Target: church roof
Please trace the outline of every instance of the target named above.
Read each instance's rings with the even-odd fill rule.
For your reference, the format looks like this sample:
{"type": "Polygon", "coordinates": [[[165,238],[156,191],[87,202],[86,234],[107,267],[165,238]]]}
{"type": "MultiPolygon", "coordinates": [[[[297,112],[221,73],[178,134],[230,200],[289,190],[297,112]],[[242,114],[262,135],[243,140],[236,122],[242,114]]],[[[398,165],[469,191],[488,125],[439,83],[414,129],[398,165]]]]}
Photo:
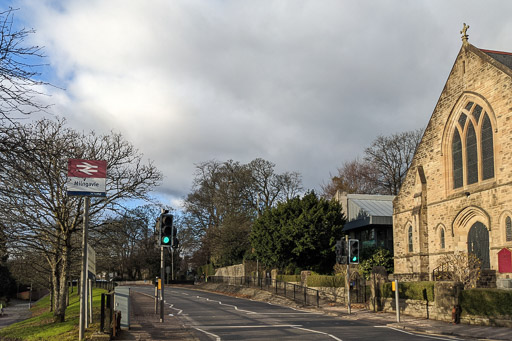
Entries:
{"type": "Polygon", "coordinates": [[[512,69],[512,53],[506,52],[496,51],[481,49],[480,50],[495,60],[511,69],[512,69]]]}

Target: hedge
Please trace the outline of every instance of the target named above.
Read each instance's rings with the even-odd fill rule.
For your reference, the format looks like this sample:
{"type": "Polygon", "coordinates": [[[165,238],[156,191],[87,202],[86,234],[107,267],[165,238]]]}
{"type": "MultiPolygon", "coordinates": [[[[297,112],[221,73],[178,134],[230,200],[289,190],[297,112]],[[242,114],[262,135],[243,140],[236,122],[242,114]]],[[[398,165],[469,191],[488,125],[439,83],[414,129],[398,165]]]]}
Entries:
{"type": "Polygon", "coordinates": [[[204,274],[207,276],[214,276],[216,271],[215,270],[214,265],[210,263],[199,267],[198,270],[198,274],[200,275],[204,274]]]}
{"type": "Polygon", "coordinates": [[[327,275],[323,275],[311,274],[311,275],[307,277],[307,286],[310,287],[344,287],[345,285],[345,280],[344,276],[339,275],[331,276],[327,275]]]}
{"type": "Polygon", "coordinates": [[[479,316],[490,316],[494,317],[503,316],[512,316],[512,291],[501,289],[482,289],[479,288],[473,289],[464,290],[460,293],[459,298],[460,305],[462,309],[462,313],[479,316]]]}
{"type": "MultiPolygon", "coordinates": [[[[434,282],[428,281],[421,281],[419,282],[399,282],[399,298],[406,299],[421,300],[434,301],[434,282]]],[[[381,292],[383,297],[395,298],[395,294],[392,290],[392,282],[383,283],[381,292]]]]}
{"type": "Polygon", "coordinates": [[[278,281],[289,282],[300,282],[301,280],[301,276],[299,275],[278,275],[277,278],[278,281]]]}

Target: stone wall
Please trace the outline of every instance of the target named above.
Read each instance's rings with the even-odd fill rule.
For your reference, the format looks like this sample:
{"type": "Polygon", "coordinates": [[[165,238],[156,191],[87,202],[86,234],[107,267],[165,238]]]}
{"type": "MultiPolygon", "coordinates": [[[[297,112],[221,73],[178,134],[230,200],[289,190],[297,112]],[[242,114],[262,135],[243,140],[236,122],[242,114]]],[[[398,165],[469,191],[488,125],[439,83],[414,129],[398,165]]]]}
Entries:
{"type": "Polygon", "coordinates": [[[246,273],[246,269],[244,264],[239,264],[231,266],[230,266],[217,269],[215,273],[215,276],[234,277],[244,277],[246,273]]]}

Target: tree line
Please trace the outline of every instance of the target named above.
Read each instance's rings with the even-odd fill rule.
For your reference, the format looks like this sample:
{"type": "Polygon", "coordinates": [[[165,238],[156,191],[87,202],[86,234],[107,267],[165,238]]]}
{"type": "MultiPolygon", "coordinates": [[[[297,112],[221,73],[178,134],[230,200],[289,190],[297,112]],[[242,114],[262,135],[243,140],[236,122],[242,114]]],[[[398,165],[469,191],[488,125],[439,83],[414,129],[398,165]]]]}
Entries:
{"type": "MultiPolygon", "coordinates": [[[[150,195],[161,183],[162,175],[152,162],[144,160],[143,155],[119,133],[98,134],[94,132],[81,132],[69,127],[64,119],[42,119],[28,122],[19,120],[20,116],[49,109],[36,100],[44,83],[38,80],[37,63],[32,65],[26,61],[43,57],[42,48],[35,46],[24,47],[24,39],[34,31],[13,29],[13,9],[0,13],[0,142],[0,290],[13,286],[13,276],[19,281],[32,282],[51,290],[54,321],[64,321],[69,280],[79,277],[84,198],[67,196],[66,191],[67,159],[107,160],[107,197],[92,199],[90,209],[90,237],[97,254],[97,269],[124,279],[152,278],[159,271],[159,252],[156,246],[155,221],[164,205],[154,204],[130,207],[132,201],[154,202],[150,195]]],[[[211,160],[197,164],[191,191],[184,199],[183,212],[174,212],[179,229],[180,246],[175,251],[175,268],[184,272],[194,266],[210,263],[219,266],[236,264],[246,259],[258,259],[264,266],[284,268],[308,268],[328,273],[334,263],[334,240],[341,238],[344,219],[339,204],[329,199],[336,190],[365,193],[396,193],[408,168],[421,133],[417,131],[377,139],[365,152],[365,159],[345,164],[323,189],[323,198],[312,191],[304,191],[300,173],[293,171],[277,172],[275,163],[259,158],[244,164],[234,160],[223,161],[211,160]]]]}

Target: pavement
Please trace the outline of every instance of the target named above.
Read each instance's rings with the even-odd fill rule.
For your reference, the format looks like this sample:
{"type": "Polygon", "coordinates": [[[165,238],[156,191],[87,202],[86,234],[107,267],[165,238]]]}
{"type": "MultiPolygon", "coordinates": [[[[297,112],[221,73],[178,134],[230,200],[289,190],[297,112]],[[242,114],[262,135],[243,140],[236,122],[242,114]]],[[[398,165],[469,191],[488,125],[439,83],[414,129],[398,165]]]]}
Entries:
{"type": "Polygon", "coordinates": [[[200,341],[194,335],[193,331],[182,323],[177,317],[173,315],[171,310],[166,304],[164,310],[164,322],[160,323],[160,315],[155,313],[155,308],[154,299],[144,294],[133,291],[130,294],[131,305],[130,318],[130,330],[122,330],[118,337],[113,338],[113,340],[170,340],[193,341],[200,341]]]}
{"type": "Polygon", "coordinates": [[[26,301],[14,299],[11,299],[8,307],[3,307],[3,314],[0,318],[0,329],[1,329],[9,325],[26,319],[32,316],[29,310],[29,303],[26,301]]]}
{"type": "Polygon", "coordinates": [[[512,340],[512,329],[504,327],[483,326],[463,324],[455,324],[448,322],[415,317],[401,314],[400,318],[400,322],[397,322],[396,313],[375,312],[365,309],[351,309],[351,314],[349,315],[345,306],[329,307],[331,306],[325,306],[317,309],[329,315],[334,315],[344,319],[373,321],[377,324],[381,324],[391,328],[413,332],[429,334],[430,335],[439,335],[450,336],[467,340],[512,340]]]}

